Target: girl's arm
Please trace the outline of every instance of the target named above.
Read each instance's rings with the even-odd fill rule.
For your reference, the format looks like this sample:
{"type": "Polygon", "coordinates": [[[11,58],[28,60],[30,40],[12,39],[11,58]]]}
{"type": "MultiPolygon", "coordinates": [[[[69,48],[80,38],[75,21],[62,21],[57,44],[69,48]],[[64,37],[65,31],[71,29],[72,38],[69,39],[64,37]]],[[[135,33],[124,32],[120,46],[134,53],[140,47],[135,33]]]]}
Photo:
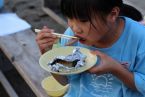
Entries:
{"type": "Polygon", "coordinates": [[[133,73],[128,70],[122,65],[118,62],[112,58],[98,51],[94,51],[91,53],[98,55],[100,57],[100,61],[98,65],[96,65],[88,71],[91,73],[94,73],[98,75],[99,74],[101,74],[110,73],[114,75],[119,79],[126,85],[130,88],[134,89],[135,90],[136,88],[134,80],[134,76],[133,73]]]}
{"type": "Polygon", "coordinates": [[[125,67],[124,69],[124,66],[120,64],[118,64],[114,69],[114,71],[113,69],[111,73],[117,77],[119,79],[130,88],[134,90],[136,90],[136,88],[134,80],[134,74],[126,69],[125,67]]]}

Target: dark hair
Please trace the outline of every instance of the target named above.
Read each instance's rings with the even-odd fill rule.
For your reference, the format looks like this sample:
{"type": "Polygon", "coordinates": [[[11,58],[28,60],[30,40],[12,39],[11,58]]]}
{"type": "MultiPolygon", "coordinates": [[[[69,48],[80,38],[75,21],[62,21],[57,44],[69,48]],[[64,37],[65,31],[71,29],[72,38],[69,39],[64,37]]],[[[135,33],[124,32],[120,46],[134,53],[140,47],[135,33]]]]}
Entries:
{"type": "Polygon", "coordinates": [[[123,4],[123,7],[122,7],[120,15],[123,16],[129,17],[130,18],[136,21],[140,21],[143,20],[143,16],[142,16],[141,12],[134,7],[130,5],[126,4],[123,4]]]}
{"type": "Polygon", "coordinates": [[[103,18],[108,15],[115,6],[117,6],[121,8],[123,3],[123,1],[121,0],[61,0],[61,8],[63,15],[69,18],[75,18],[81,20],[88,20],[90,21],[92,16],[95,16],[96,15],[102,18],[103,18]]]}
{"type": "Polygon", "coordinates": [[[143,16],[142,16],[141,12],[134,7],[130,5],[126,4],[125,3],[124,5],[122,0],[61,0],[61,10],[63,15],[69,18],[73,18],[81,20],[90,21],[91,23],[91,18],[92,16],[96,16],[96,15],[100,17],[101,19],[105,21],[105,16],[107,16],[115,6],[119,7],[121,9],[120,14],[120,16],[125,16],[130,18],[136,21],[140,21],[143,20],[143,16]]]}

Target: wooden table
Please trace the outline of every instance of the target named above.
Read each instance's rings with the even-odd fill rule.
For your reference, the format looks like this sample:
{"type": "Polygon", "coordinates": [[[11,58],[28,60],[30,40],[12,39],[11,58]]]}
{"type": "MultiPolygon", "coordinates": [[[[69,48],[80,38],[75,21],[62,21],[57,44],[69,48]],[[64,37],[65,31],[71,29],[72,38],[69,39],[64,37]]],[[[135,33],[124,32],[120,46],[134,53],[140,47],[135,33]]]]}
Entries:
{"type": "Polygon", "coordinates": [[[41,68],[38,61],[39,61],[40,53],[40,52],[36,43],[35,38],[36,35],[29,29],[24,31],[23,31],[13,34],[5,36],[0,37],[0,47],[1,49],[11,62],[17,70],[27,83],[36,95],[38,97],[49,97],[46,93],[41,86],[41,81],[46,77],[50,75],[49,73],[41,68]]]}

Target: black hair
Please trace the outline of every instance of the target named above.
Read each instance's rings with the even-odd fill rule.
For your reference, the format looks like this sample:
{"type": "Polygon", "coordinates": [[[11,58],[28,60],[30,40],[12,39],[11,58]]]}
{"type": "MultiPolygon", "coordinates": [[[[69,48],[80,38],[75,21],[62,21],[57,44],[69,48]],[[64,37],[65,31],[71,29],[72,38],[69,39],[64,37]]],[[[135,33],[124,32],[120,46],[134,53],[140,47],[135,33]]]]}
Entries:
{"type": "Polygon", "coordinates": [[[120,8],[122,7],[123,1],[121,0],[61,0],[61,8],[63,15],[69,18],[73,18],[81,20],[87,20],[91,21],[91,17],[96,15],[102,18],[103,18],[108,15],[115,6],[116,6],[120,8]]]}
{"type": "Polygon", "coordinates": [[[143,20],[143,16],[142,16],[141,12],[134,7],[130,5],[126,4],[123,4],[120,15],[123,16],[129,17],[130,18],[136,21],[139,21],[143,20]]]}
{"type": "Polygon", "coordinates": [[[63,15],[69,18],[74,18],[80,20],[86,20],[91,22],[91,18],[92,16],[96,16],[96,15],[100,17],[101,19],[105,21],[105,16],[107,16],[111,11],[114,7],[119,7],[121,11],[120,12],[120,16],[125,16],[130,18],[136,21],[140,21],[143,20],[143,16],[142,16],[141,12],[134,7],[130,5],[126,4],[124,4],[122,0],[61,0],[61,10],[63,15]]]}

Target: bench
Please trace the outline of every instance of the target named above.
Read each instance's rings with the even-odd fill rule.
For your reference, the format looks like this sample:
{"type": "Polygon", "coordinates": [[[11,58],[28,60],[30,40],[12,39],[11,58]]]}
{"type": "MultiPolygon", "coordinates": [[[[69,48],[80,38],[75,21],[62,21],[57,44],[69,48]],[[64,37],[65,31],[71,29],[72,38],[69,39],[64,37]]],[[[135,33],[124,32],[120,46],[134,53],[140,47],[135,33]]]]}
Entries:
{"type": "Polygon", "coordinates": [[[3,86],[10,97],[18,97],[17,93],[15,91],[11,85],[8,81],[4,74],[3,74],[1,70],[0,71],[0,82],[3,86]]]}
{"type": "MultiPolygon", "coordinates": [[[[49,73],[41,68],[38,61],[39,61],[40,53],[40,52],[35,40],[36,35],[35,34],[31,29],[29,29],[9,35],[5,36],[1,36],[0,39],[0,47],[2,51],[7,57],[26,82],[35,94],[38,97],[49,97],[45,91],[41,86],[41,81],[46,77],[50,75],[49,73]]],[[[3,74],[0,71],[0,76],[4,78],[3,74]]],[[[6,80],[4,83],[7,82],[6,80]]],[[[17,97],[16,95],[15,97],[17,97]]]]}

